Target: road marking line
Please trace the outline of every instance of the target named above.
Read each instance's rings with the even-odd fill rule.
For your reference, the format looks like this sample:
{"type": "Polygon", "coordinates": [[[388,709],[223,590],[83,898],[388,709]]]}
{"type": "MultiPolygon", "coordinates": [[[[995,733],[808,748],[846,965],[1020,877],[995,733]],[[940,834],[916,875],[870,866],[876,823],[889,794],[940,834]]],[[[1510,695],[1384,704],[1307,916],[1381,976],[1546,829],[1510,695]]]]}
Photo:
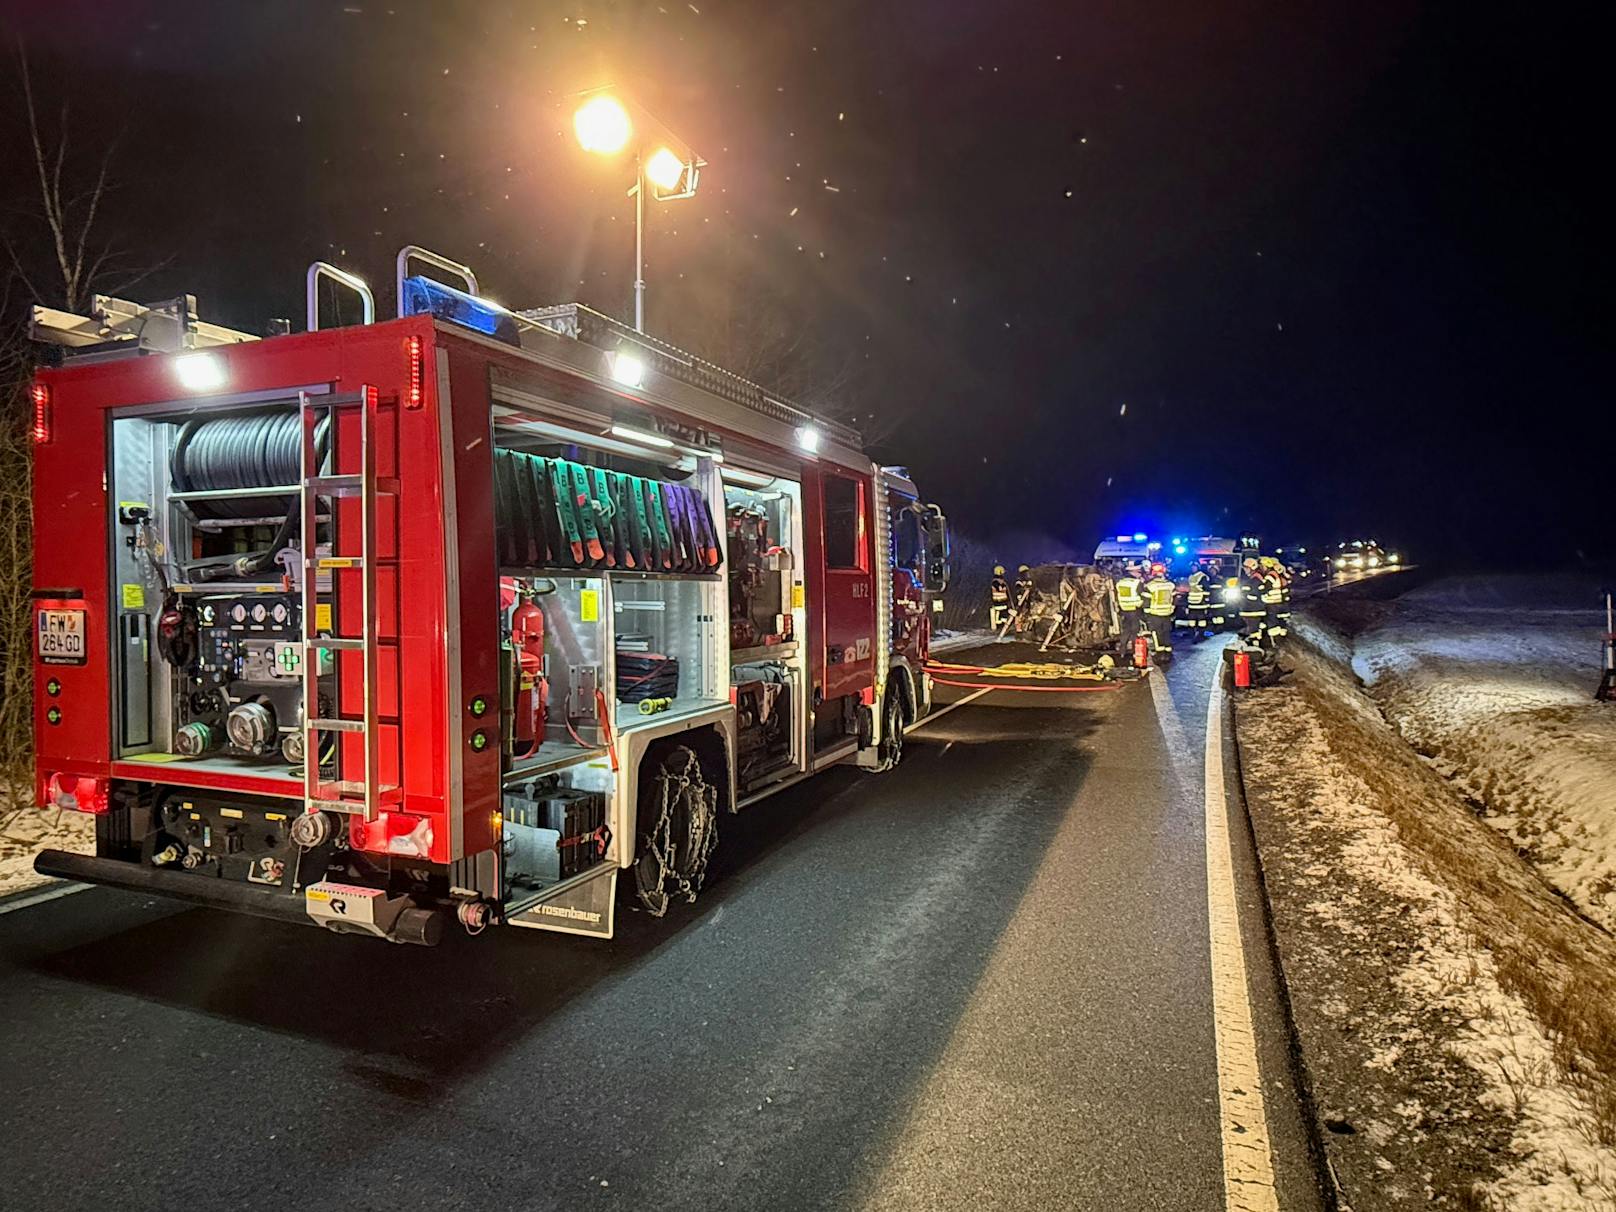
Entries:
{"type": "Polygon", "coordinates": [[[1222,661],[1217,664],[1209,701],[1205,753],[1205,831],[1211,968],[1225,1195],[1226,1207],[1233,1212],[1278,1212],[1278,1203],[1237,906],[1223,764],[1222,691],[1222,661]]]}
{"type": "Polygon", "coordinates": [[[16,899],[0,903],[0,915],[4,915],[76,893],[88,890],[92,885],[80,883],[68,883],[59,887],[49,888],[33,894],[21,894],[16,899]]]}
{"type": "Polygon", "coordinates": [[[994,687],[974,692],[937,711],[931,713],[919,721],[909,726],[905,731],[906,735],[939,719],[947,713],[999,688],[994,687]]]}

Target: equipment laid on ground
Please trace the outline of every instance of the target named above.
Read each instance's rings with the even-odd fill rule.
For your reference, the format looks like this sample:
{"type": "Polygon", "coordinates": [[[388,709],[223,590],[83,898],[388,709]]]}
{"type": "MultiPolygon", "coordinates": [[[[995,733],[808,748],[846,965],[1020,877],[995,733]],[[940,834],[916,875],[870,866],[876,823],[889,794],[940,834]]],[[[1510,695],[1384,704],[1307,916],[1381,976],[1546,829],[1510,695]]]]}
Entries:
{"type": "Polygon", "coordinates": [[[947,524],[902,468],[873,465],[853,430],[578,304],[514,313],[482,299],[472,270],[412,246],[398,255],[398,318],[374,324],[375,301],[363,281],[321,262],[310,268],[308,332],[262,339],[199,323],[193,299],[149,309],[98,298],[91,318],[35,309],[35,334],[75,353],[34,380],[37,793],[41,804],[98,813],[96,854],[42,853],[40,872],[399,941],[433,942],[454,919],[476,932],[492,922],[610,937],[618,873],[633,868],[635,889],[653,913],[699,889],[717,818],[838,762],[884,770],[899,759],[903,730],[931,708],[925,672],[933,610],[948,579],[947,524]],[[334,332],[319,329],[321,292],[335,284],[359,293],[367,322],[334,332]],[[465,285],[463,291],[410,271],[422,264],[465,285]]]}

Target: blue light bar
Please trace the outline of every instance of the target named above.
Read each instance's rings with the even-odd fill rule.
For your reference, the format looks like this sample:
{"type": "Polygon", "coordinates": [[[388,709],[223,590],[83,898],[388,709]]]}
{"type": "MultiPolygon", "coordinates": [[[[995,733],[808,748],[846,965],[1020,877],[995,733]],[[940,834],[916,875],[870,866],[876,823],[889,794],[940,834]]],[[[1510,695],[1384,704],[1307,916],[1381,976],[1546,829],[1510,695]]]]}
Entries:
{"type": "Polygon", "coordinates": [[[407,315],[430,314],[438,319],[457,324],[490,336],[509,345],[520,346],[518,323],[512,314],[497,305],[422,276],[416,276],[404,280],[403,312],[407,315]]]}
{"type": "Polygon", "coordinates": [[[1148,536],[1144,533],[1136,533],[1132,536],[1132,540],[1136,542],[1145,542],[1148,536]]]}

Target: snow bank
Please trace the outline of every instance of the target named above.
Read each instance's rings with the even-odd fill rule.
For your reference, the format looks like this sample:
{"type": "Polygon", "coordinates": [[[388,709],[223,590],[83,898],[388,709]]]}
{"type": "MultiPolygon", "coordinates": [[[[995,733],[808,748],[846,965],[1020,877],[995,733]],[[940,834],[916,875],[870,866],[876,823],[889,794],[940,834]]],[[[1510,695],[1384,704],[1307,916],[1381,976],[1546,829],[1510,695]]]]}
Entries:
{"type": "Polygon", "coordinates": [[[1600,1142],[1599,1118],[1586,1097],[1558,1069],[1553,1043],[1519,996],[1503,987],[1493,955],[1468,927],[1469,911],[1383,810],[1384,793],[1341,764],[1339,717],[1320,719],[1318,692],[1330,690],[1315,679],[1307,691],[1287,686],[1240,700],[1239,721],[1243,770],[1254,809],[1293,1001],[1326,1122],[1336,1124],[1326,1149],[1354,1207],[1402,1207],[1469,1199],[1484,1206],[1559,1212],[1616,1201],[1616,1153],[1600,1142]]]}
{"type": "MultiPolygon", "coordinates": [[[[1541,578],[1469,577],[1435,581],[1386,604],[1352,641],[1351,665],[1389,720],[1470,798],[1483,807],[1490,821],[1589,917],[1612,929],[1616,924],[1616,706],[1591,701],[1598,679],[1603,618],[1593,584],[1541,578]]],[[[1318,631],[1320,645],[1339,643],[1337,637],[1318,631]]]]}

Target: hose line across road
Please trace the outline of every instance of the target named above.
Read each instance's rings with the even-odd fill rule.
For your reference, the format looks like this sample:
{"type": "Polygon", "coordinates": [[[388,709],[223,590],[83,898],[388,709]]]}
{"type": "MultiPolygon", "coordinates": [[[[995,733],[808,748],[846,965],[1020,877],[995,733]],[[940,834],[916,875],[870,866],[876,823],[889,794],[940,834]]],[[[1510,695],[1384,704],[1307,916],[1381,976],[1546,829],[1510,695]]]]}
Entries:
{"type": "MultiPolygon", "coordinates": [[[[33,1208],[119,1208],[277,1206],[743,1209],[1312,1209],[1318,1205],[1255,878],[1229,747],[1209,698],[1218,657],[1212,645],[1184,649],[1172,670],[1106,694],[1039,694],[943,687],[936,715],[911,732],[901,767],[883,776],[837,769],[721,822],[713,875],[698,902],[659,921],[625,909],[609,945],[506,929],[424,951],[178,906],[106,889],[36,903],[0,917],[0,1062],[6,1187],[32,1192],[33,1208]],[[130,1114],[146,1125],[132,1163],[130,1114]]],[[[984,668],[1019,656],[1015,644],[960,655],[984,668]]]]}

